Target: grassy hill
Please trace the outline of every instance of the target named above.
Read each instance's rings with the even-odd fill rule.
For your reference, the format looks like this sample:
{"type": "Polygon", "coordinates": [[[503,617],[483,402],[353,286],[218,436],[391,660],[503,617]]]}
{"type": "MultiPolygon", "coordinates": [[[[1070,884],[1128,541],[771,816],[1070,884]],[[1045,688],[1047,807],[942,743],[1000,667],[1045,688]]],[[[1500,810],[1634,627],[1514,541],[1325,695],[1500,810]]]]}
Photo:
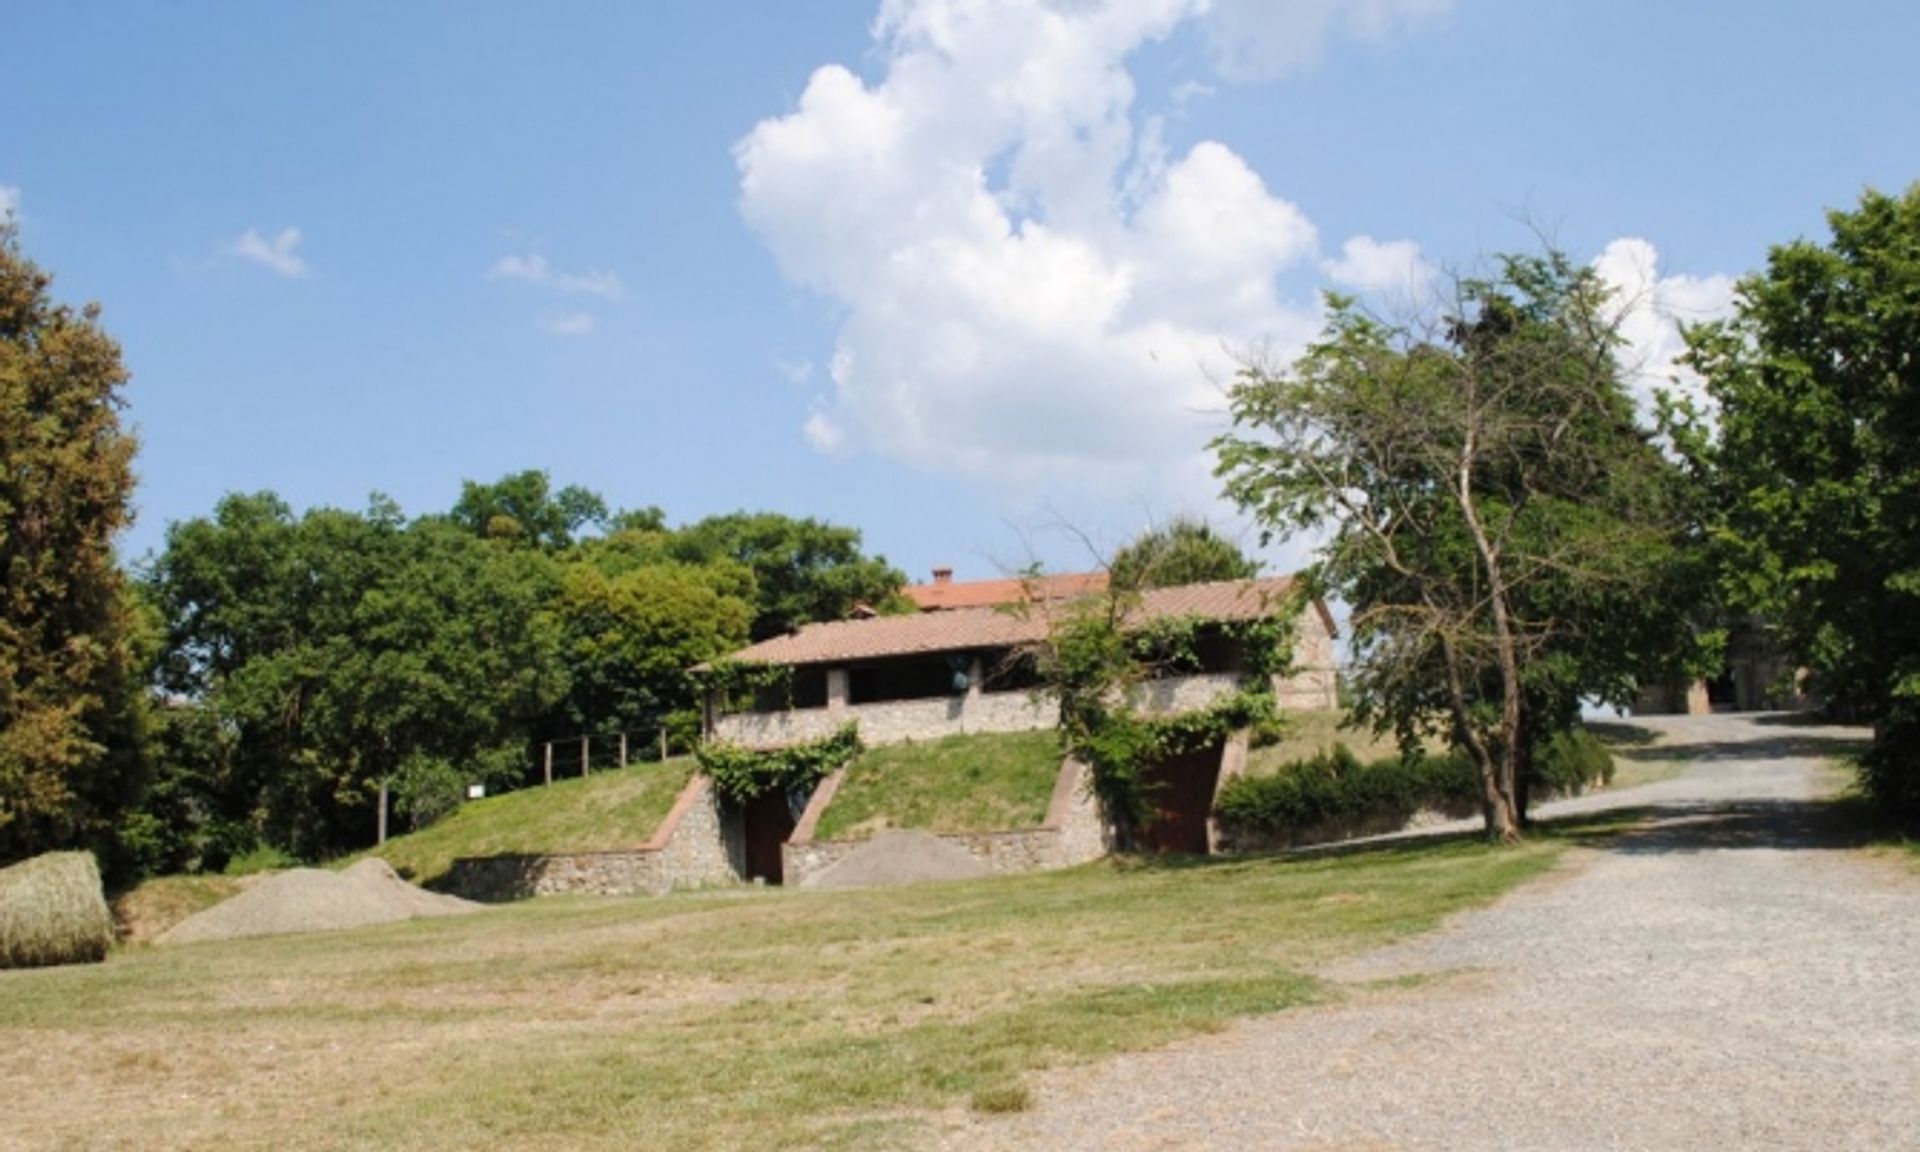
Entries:
{"type": "Polygon", "coordinates": [[[962,735],[870,749],[855,760],[815,831],[817,840],[865,835],[884,828],[909,828],[930,831],[980,831],[1034,827],[1043,821],[1062,759],[1057,735],[1053,730],[962,735]]]}
{"type": "Polygon", "coordinates": [[[696,765],[690,756],[659,762],[649,762],[467,803],[428,829],[395,838],[368,854],[379,856],[416,883],[428,883],[446,873],[455,857],[600,851],[634,848],[648,839],[665,818],[696,765]]]}

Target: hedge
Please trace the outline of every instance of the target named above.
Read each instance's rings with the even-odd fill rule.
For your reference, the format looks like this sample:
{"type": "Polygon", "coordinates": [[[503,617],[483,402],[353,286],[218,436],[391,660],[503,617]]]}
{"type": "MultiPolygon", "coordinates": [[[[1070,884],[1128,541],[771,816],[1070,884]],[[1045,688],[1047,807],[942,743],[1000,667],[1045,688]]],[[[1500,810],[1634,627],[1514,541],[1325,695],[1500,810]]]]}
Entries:
{"type": "MultiPolygon", "coordinates": [[[[1480,773],[1470,757],[1460,753],[1405,758],[1394,756],[1362,763],[1344,743],[1287,765],[1271,776],[1237,778],[1225,784],[1216,800],[1214,814],[1228,840],[1241,844],[1293,844],[1307,839],[1322,840],[1399,828],[1421,809],[1463,814],[1477,809],[1481,795],[1480,773]]],[[[1555,735],[1535,750],[1535,796],[1573,794],[1613,778],[1612,756],[1588,731],[1577,729],[1555,735]]]]}

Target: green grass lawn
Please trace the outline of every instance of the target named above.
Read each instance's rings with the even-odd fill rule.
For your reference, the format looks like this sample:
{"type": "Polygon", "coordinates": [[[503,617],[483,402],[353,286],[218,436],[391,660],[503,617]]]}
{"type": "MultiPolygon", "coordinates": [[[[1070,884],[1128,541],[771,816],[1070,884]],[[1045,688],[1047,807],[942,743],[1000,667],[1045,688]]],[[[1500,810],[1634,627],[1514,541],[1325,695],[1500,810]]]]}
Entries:
{"type": "Polygon", "coordinates": [[[99,1149],[568,1149],[922,1146],[951,1106],[997,1111],[1023,1107],[1033,1071],[1168,1043],[1238,1018],[1350,995],[1309,975],[1325,962],[1436,926],[1448,914],[1486,902],[1549,867],[1567,841],[1544,835],[1510,850],[1470,841],[1376,848],[1318,859],[1259,858],[1159,865],[1105,863],[1062,873],[863,892],[741,891],[628,899],[558,898],[360,931],[127,951],[98,966],[0,973],[0,1083],[10,1084],[7,1129],[39,1146],[99,1149]]]}
{"type": "Polygon", "coordinates": [[[815,829],[817,840],[866,835],[884,828],[908,828],[932,831],[981,831],[1034,827],[1043,822],[1062,759],[1058,736],[1053,730],[964,735],[872,749],[862,754],[849,768],[839,790],[815,829]]]}
{"type": "Polygon", "coordinates": [[[647,840],[662,822],[696,765],[690,756],[659,762],[648,762],[466,803],[446,818],[424,830],[395,838],[367,854],[380,856],[416,883],[429,883],[445,874],[455,857],[600,851],[634,848],[647,840]]]}

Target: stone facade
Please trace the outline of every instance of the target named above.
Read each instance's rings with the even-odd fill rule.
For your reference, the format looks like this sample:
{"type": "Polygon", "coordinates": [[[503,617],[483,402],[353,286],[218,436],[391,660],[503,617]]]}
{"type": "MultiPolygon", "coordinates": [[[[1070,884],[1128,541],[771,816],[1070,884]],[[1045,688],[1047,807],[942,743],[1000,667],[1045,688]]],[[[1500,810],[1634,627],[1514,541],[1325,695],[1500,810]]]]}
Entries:
{"type": "Polygon", "coordinates": [[[968,733],[1025,731],[1052,727],[1058,719],[1049,702],[1022,691],[991,693],[970,692],[966,695],[820,708],[726,715],[715,720],[714,734],[717,738],[750,747],[771,748],[825,738],[849,721],[857,721],[863,742],[873,746],[968,733]]]}

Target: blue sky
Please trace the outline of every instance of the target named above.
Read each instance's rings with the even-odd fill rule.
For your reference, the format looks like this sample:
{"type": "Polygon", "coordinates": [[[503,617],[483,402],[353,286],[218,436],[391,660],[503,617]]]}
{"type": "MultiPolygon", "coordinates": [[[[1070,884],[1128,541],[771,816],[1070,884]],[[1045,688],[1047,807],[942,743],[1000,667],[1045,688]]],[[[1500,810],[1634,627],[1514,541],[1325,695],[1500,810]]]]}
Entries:
{"type": "Polygon", "coordinates": [[[1621,284],[1640,371],[1669,372],[1672,319],[1714,315],[1771,243],[1822,232],[1821,210],[1920,178],[1919,7],[1890,0],[1798,4],[1539,3],[1522,0],[1132,0],[1050,7],[1038,0],[860,2],[0,5],[0,197],[17,206],[26,252],[54,272],[62,298],[99,300],[133,374],[129,417],[141,434],[139,520],[123,547],[135,557],[230,490],[274,489],[295,504],[359,505],[377,489],[416,513],[447,507],[462,481],[532,467],[681,521],[742,507],[820,516],[863,529],[870,547],[917,575],[942,562],[979,577],[1029,556],[1075,568],[1086,555],[1050,521],[1073,521],[1105,546],[1178,511],[1217,514],[1204,451],[1233,349],[1284,357],[1317,327],[1317,292],[1332,286],[1398,302],[1487,252],[1530,243],[1525,217],[1621,284]]]}

